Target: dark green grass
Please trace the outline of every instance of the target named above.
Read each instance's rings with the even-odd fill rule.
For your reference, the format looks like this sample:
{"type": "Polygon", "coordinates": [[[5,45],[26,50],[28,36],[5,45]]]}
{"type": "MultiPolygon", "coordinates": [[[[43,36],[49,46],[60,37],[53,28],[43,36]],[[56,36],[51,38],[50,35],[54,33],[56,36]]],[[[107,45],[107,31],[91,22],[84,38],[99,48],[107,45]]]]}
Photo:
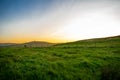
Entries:
{"type": "Polygon", "coordinates": [[[114,38],[101,39],[93,40],[81,41],[70,43],[62,44],[51,47],[41,48],[36,48],[12,47],[6,47],[0,48],[0,80],[120,80],[120,37],[116,37],[114,38]]]}

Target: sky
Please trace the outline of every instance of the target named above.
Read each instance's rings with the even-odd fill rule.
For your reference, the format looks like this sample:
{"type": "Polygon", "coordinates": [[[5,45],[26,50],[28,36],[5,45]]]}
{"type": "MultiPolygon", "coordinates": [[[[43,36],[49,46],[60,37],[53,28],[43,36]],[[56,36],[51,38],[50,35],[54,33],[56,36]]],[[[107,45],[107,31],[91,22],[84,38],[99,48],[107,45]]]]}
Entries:
{"type": "Polygon", "coordinates": [[[120,35],[120,0],[0,0],[0,43],[6,43],[10,42],[21,43],[31,41],[44,41],[56,43],[61,42],[65,42],[81,40],[85,39],[106,37],[120,35]]]}

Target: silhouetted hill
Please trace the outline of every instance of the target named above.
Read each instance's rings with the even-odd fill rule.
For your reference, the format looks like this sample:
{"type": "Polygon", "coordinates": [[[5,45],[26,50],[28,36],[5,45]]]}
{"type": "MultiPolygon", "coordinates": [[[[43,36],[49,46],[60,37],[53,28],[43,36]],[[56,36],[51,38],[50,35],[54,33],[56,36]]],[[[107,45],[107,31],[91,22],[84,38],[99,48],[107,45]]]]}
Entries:
{"type": "Polygon", "coordinates": [[[28,42],[21,45],[23,45],[27,47],[48,47],[53,45],[55,44],[47,42],[37,41],[30,41],[32,42],[28,42]]]}

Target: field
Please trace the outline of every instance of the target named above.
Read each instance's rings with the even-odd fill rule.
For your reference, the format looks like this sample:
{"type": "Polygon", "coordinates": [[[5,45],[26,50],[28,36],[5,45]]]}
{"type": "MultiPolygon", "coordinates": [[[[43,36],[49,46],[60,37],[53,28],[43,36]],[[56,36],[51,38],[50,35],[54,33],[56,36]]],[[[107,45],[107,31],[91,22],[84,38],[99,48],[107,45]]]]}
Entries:
{"type": "Polygon", "coordinates": [[[116,37],[103,38],[99,39],[92,39],[79,41],[68,43],[61,44],[57,44],[53,46],[49,47],[11,47],[1,47],[0,50],[0,80],[120,80],[120,36],[116,36],[116,37]]]}

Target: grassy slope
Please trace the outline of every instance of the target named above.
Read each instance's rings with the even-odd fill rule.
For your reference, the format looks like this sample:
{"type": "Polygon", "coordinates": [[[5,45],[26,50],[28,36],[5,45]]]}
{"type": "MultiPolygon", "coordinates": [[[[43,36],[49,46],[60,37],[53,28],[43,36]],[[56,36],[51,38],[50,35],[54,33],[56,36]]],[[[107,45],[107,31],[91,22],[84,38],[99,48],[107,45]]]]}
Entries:
{"type": "Polygon", "coordinates": [[[118,36],[116,37],[115,37],[99,39],[86,40],[69,43],[57,45],[52,47],[42,48],[32,48],[12,47],[0,48],[0,80],[120,80],[120,37],[118,36]]]}

